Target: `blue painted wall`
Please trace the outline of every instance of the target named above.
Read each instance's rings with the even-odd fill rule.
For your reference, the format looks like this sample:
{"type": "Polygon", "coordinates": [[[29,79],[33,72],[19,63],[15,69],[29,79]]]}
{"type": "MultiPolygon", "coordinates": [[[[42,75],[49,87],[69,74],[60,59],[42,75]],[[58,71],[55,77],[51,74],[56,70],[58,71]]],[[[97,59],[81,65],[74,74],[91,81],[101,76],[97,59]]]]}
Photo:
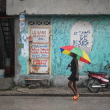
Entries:
{"type": "MultiPolygon", "coordinates": [[[[85,64],[80,72],[80,75],[86,75],[87,73],[82,72],[85,71],[89,70],[98,72],[100,71],[107,72],[109,75],[110,69],[105,68],[106,65],[109,65],[110,61],[110,23],[110,16],[94,16],[90,15],[92,16],[51,16],[51,18],[49,17],[44,16],[42,17],[31,17],[26,16],[26,24],[25,31],[22,33],[28,33],[28,30],[27,21],[31,19],[31,20],[46,19],[51,19],[52,31],[52,55],[51,64],[52,72],[51,70],[52,75],[70,75],[70,70],[65,70],[69,62],[70,64],[71,58],[71,57],[65,55],[60,53],[60,47],[64,46],[65,45],[70,45],[70,34],[72,25],[78,21],[83,20],[88,22],[92,25],[93,31],[93,47],[89,55],[90,59],[91,59],[92,63],[91,65],[85,64]]],[[[19,61],[22,67],[20,75],[21,74],[27,74],[27,66],[26,66],[28,58],[24,57],[21,56],[21,52],[20,51],[19,60],[19,61]]]]}
{"type": "Polygon", "coordinates": [[[25,30],[24,31],[20,33],[20,40],[19,47],[20,45],[19,54],[18,60],[19,58],[19,62],[21,65],[21,70],[20,74],[22,75],[26,75],[27,73],[27,63],[28,57],[23,57],[22,54],[22,49],[24,49],[24,46],[22,45],[24,45],[22,41],[22,34],[28,34],[28,25],[29,24],[25,23],[25,30]]]}

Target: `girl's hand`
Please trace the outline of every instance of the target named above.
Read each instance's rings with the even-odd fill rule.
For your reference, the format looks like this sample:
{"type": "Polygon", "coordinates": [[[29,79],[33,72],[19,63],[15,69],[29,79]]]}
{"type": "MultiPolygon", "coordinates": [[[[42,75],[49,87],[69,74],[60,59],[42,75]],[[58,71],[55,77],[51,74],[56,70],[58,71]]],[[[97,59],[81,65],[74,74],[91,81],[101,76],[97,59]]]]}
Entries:
{"type": "Polygon", "coordinates": [[[71,67],[69,63],[66,69],[67,71],[68,67],[71,67]]]}
{"type": "Polygon", "coordinates": [[[69,63],[68,66],[69,67],[71,67],[69,63]]]}
{"type": "Polygon", "coordinates": [[[76,74],[75,78],[76,76],[76,79],[78,79],[78,75],[76,74]]]}

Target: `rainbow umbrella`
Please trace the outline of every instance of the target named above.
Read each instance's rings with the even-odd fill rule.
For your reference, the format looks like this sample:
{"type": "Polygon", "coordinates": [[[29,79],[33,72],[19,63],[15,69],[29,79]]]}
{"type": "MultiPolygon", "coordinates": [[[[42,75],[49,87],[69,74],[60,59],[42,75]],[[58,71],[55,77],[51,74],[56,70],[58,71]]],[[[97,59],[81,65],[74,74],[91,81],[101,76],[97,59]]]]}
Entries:
{"type": "Polygon", "coordinates": [[[88,64],[91,64],[91,61],[87,54],[82,50],[80,48],[73,46],[70,45],[66,46],[60,47],[61,53],[68,55],[70,55],[71,52],[75,53],[76,55],[77,53],[77,57],[76,58],[80,61],[84,62],[88,64]]]}

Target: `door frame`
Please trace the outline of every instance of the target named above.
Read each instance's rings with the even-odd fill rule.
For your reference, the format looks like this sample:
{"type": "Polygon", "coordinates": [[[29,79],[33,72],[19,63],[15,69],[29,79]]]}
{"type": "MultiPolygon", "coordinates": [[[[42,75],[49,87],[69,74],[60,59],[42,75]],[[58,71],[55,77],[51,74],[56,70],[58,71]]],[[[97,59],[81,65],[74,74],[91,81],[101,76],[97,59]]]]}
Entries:
{"type": "MultiPolygon", "coordinates": [[[[28,26],[28,35],[31,36],[31,29],[33,28],[44,29],[46,29],[44,28],[49,29],[49,45],[50,43],[49,51],[50,49],[49,54],[49,75],[51,75],[51,58],[52,44],[52,26],[50,25],[41,25],[39,26],[28,26]]],[[[29,50],[28,48],[29,53],[29,57],[27,61],[27,73],[28,75],[31,74],[29,68],[30,70],[30,41],[29,43],[29,50]]],[[[46,74],[45,72],[44,76],[46,74]]],[[[35,74],[37,74],[36,72],[35,74]]],[[[41,72],[40,74],[42,74],[41,72]]]]}

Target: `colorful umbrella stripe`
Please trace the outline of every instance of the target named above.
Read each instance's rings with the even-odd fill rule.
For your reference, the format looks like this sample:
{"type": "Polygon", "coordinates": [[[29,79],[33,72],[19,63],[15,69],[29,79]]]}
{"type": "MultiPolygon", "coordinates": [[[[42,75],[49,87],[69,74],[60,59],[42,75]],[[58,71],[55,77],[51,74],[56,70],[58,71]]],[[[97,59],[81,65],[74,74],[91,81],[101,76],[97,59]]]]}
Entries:
{"type": "Polygon", "coordinates": [[[86,63],[89,64],[91,63],[91,61],[88,56],[84,51],[77,47],[69,45],[70,46],[66,46],[60,47],[61,53],[68,55],[70,55],[71,52],[75,53],[76,55],[77,53],[77,58],[78,60],[86,63]]]}

